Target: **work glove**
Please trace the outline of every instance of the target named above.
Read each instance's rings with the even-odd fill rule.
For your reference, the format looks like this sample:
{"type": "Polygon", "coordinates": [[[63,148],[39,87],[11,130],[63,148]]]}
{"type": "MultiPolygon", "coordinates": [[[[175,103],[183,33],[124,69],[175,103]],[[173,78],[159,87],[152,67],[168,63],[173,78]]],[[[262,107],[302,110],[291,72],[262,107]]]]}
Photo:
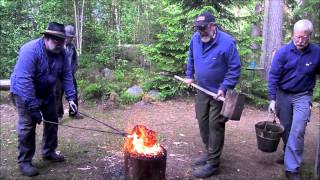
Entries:
{"type": "Polygon", "coordinates": [[[193,79],[187,79],[189,78],[185,79],[185,84],[186,82],[189,86],[193,83],[193,79]]]}
{"type": "Polygon", "coordinates": [[[268,112],[271,113],[275,113],[275,100],[271,100],[268,108],[268,112]]]}
{"type": "Polygon", "coordinates": [[[78,111],[77,106],[74,102],[75,101],[69,101],[69,106],[72,111],[72,114],[77,114],[78,111]]]}
{"type": "Polygon", "coordinates": [[[29,109],[29,113],[32,121],[38,123],[36,124],[40,124],[42,121],[42,115],[39,109],[40,108],[31,108],[33,109],[29,109]]]}

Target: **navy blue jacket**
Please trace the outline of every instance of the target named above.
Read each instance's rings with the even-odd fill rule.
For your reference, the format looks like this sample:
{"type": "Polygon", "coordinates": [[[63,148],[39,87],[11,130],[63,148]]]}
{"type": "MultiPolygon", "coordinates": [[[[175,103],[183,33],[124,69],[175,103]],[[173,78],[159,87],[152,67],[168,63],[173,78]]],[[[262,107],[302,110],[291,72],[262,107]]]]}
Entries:
{"type": "Polygon", "coordinates": [[[40,103],[50,101],[54,96],[55,90],[55,86],[57,78],[61,78],[62,80],[67,100],[74,100],[75,96],[75,91],[73,83],[70,65],[67,60],[65,50],[58,54],[49,53],[45,48],[44,39],[39,37],[39,39],[33,40],[23,45],[20,50],[17,62],[11,75],[11,92],[21,97],[28,109],[33,108],[39,107],[40,103]]]}
{"type": "Polygon", "coordinates": [[[291,93],[296,93],[309,91],[311,94],[315,85],[316,78],[315,74],[320,74],[320,47],[314,44],[309,44],[304,51],[299,51],[295,46],[293,42],[290,42],[282,47],[275,53],[269,74],[269,84],[268,82],[269,96],[270,100],[276,100],[276,90],[279,89],[291,93]]]}
{"type": "Polygon", "coordinates": [[[200,35],[197,31],[193,36],[190,43],[189,54],[186,74],[188,79],[193,79],[194,74],[198,85],[212,92],[216,93],[219,89],[225,92],[229,89],[233,89],[236,85],[238,81],[240,74],[240,59],[239,54],[236,47],[236,41],[229,35],[223,31],[217,30],[217,33],[215,39],[205,46],[204,50],[200,35]]]}
{"type": "Polygon", "coordinates": [[[78,61],[76,49],[74,45],[75,44],[69,43],[67,44],[66,45],[66,51],[68,62],[69,62],[71,66],[72,73],[74,76],[79,66],[78,63],[78,61]]]}

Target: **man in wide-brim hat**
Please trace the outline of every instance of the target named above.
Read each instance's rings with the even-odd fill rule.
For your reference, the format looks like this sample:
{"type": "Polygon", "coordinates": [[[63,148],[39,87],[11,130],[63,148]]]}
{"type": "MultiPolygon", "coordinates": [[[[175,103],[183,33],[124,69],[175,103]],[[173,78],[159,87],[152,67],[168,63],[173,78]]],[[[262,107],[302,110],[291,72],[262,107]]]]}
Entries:
{"type": "Polygon", "coordinates": [[[67,61],[64,46],[66,36],[63,23],[50,22],[44,33],[44,37],[39,38],[26,43],[20,49],[18,59],[11,75],[11,90],[18,114],[17,132],[18,138],[18,164],[21,171],[24,175],[33,176],[40,174],[37,168],[32,165],[32,161],[35,151],[35,147],[36,140],[35,136],[36,126],[42,122],[43,119],[54,123],[43,122],[43,134],[41,152],[43,159],[54,162],[60,162],[64,161],[64,156],[56,153],[56,149],[58,144],[57,136],[58,128],[58,124],[52,124],[58,122],[56,109],[55,94],[54,94],[57,77],[61,77],[66,97],[74,111],[77,112],[77,107],[74,102],[75,96],[75,90],[72,79],[72,74],[69,63],[67,61]]]}

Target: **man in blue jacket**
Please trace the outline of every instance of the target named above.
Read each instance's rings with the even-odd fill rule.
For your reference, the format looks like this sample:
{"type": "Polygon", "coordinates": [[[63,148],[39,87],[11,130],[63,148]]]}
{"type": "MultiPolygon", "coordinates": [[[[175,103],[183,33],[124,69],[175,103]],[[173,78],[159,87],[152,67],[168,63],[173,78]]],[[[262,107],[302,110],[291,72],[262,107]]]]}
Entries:
{"type": "Polygon", "coordinates": [[[308,20],[304,19],[296,22],[294,26],[292,41],[282,47],[275,53],[269,74],[269,80],[268,84],[270,103],[269,108],[269,112],[275,112],[280,119],[280,123],[284,126],[285,130],[284,134],[282,138],[284,143],[284,157],[277,162],[285,164],[286,176],[290,179],[302,179],[299,173],[299,169],[301,164],[304,146],[304,139],[305,129],[310,117],[312,101],[312,95],[316,80],[316,74],[320,74],[320,47],[309,42],[311,36],[313,32],[313,24],[308,20]]]}
{"type": "Polygon", "coordinates": [[[193,81],[194,75],[197,84],[206,89],[217,94],[216,98],[199,91],[197,91],[195,106],[196,116],[199,125],[201,138],[206,148],[206,153],[194,161],[194,166],[193,175],[199,178],[203,178],[211,176],[217,172],[220,162],[220,158],[224,144],[225,124],[228,120],[228,119],[219,114],[222,108],[223,102],[218,100],[219,96],[224,97],[228,89],[233,89],[237,84],[240,74],[240,59],[235,40],[228,34],[220,30],[219,29],[215,22],[215,18],[210,12],[204,12],[198,16],[195,22],[195,26],[197,30],[192,37],[190,44],[188,62],[186,76],[187,74],[186,82],[190,85],[193,81]]]}
{"type": "MultiPolygon", "coordinates": [[[[54,22],[50,22],[47,29],[44,33],[44,37],[28,42],[21,47],[19,52],[18,59],[11,77],[11,90],[19,117],[17,125],[18,145],[18,161],[19,167],[22,173],[28,176],[34,176],[39,174],[38,170],[32,165],[32,161],[35,151],[35,137],[36,125],[41,123],[42,119],[56,123],[58,122],[55,100],[55,86],[57,78],[62,78],[66,97],[76,113],[78,108],[73,101],[75,97],[75,91],[72,80],[72,76],[70,66],[67,62],[65,53],[63,48],[65,40],[65,34],[64,25],[54,22]]],[[[41,152],[43,159],[55,162],[63,162],[65,157],[55,152],[58,144],[58,139],[57,134],[59,125],[45,122],[43,124],[43,134],[41,152]]]]}

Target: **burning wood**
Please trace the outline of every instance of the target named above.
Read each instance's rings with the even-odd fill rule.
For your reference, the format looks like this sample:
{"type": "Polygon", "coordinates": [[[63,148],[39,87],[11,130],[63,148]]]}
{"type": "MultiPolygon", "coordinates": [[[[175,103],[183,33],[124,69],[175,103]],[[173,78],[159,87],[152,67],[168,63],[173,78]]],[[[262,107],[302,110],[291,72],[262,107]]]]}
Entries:
{"type": "Polygon", "coordinates": [[[154,180],[161,180],[165,179],[166,161],[166,150],[162,146],[158,144],[156,138],[156,134],[153,130],[148,130],[145,126],[141,125],[136,125],[133,129],[128,136],[124,145],[125,157],[125,175],[126,179],[143,180],[143,179],[154,180]]]}

